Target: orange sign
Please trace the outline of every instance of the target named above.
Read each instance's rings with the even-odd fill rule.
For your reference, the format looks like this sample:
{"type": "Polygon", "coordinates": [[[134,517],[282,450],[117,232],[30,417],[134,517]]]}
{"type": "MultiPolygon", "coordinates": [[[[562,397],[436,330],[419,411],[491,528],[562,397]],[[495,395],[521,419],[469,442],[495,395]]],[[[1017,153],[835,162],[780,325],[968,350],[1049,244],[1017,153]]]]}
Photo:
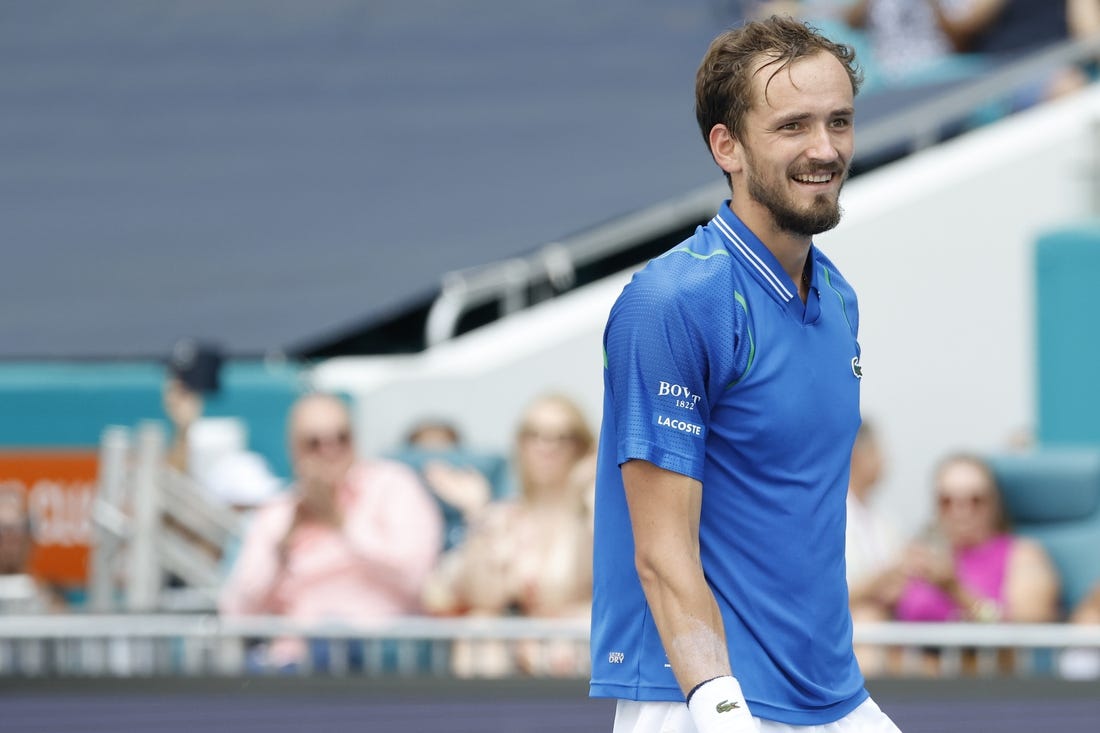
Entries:
{"type": "Polygon", "coordinates": [[[0,453],[0,490],[17,489],[25,494],[35,546],[30,559],[30,572],[39,578],[62,585],[82,585],[86,582],[89,545],[91,541],[91,511],[97,483],[98,455],[93,451],[65,450],[29,450],[17,452],[11,450],[0,453]]]}

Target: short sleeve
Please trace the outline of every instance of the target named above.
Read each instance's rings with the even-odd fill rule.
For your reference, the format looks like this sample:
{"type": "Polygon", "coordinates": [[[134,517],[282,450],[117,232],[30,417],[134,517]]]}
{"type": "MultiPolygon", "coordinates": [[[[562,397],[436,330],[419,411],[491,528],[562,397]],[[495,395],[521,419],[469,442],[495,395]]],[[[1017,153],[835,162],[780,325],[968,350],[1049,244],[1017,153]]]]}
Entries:
{"type": "Polygon", "coordinates": [[[620,465],[632,459],[646,460],[662,468],[702,480],[709,408],[708,381],[711,368],[709,350],[696,311],[686,306],[691,299],[679,288],[662,286],[662,282],[636,278],[624,291],[613,308],[605,331],[606,383],[617,429],[616,456],[620,465]]]}

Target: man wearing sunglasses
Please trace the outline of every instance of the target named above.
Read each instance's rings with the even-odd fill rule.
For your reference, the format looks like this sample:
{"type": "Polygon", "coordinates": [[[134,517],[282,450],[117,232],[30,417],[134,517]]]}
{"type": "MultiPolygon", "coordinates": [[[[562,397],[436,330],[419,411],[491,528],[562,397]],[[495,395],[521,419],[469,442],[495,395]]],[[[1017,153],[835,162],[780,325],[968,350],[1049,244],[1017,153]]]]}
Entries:
{"type": "MultiPolygon", "coordinates": [[[[315,393],[299,399],[291,410],[288,430],[289,448],[295,476],[292,489],[259,509],[246,534],[240,556],[222,593],[221,612],[232,615],[280,615],[308,622],[338,621],[345,622],[365,621],[417,612],[421,584],[438,557],[443,541],[443,522],[438,508],[412,470],[402,464],[384,460],[363,460],[356,457],[349,409],[338,397],[315,393]]],[[[297,640],[277,640],[266,652],[262,666],[285,667],[302,661],[308,646],[297,640]]]]}

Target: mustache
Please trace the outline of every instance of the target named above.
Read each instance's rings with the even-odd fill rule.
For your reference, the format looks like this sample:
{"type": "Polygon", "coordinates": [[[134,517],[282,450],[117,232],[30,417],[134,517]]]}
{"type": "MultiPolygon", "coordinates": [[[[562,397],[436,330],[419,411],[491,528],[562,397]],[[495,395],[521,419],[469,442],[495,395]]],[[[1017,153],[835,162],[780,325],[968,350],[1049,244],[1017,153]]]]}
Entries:
{"type": "Polygon", "coordinates": [[[836,174],[846,176],[849,169],[847,163],[835,162],[818,165],[804,165],[789,171],[790,176],[803,175],[836,174]]]}

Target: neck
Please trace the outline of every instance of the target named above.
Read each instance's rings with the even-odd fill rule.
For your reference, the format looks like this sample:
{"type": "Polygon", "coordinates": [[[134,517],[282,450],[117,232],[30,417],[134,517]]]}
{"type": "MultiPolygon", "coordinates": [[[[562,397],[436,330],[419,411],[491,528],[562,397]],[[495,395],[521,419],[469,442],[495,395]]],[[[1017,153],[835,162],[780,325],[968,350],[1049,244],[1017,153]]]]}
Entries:
{"type": "Polygon", "coordinates": [[[812,243],[811,237],[779,229],[770,213],[757,202],[751,199],[740,201],[735,191],[730,202],[730,208],[776,258],[793,283],[797,286],[801,298],[805,302],[809,285],[803,279],[807,259],[812,243]]]}

